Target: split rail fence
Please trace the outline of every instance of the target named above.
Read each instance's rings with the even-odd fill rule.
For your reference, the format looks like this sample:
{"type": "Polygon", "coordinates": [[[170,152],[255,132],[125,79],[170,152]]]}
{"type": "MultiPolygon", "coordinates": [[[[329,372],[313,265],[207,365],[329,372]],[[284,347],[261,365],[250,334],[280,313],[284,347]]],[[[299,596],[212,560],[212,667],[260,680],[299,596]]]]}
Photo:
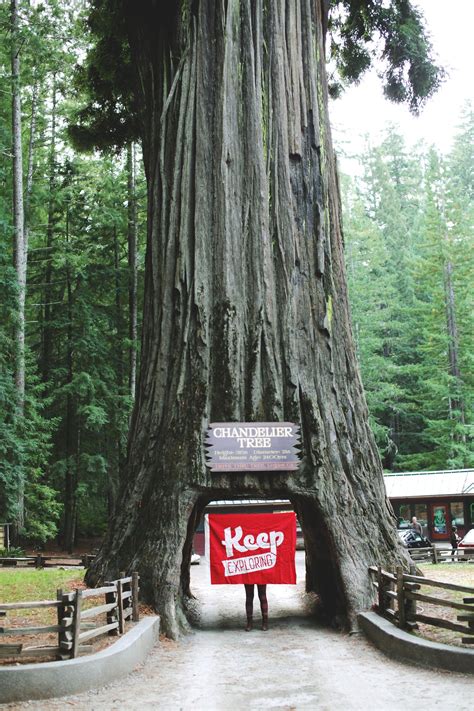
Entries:
{"type": "Polygon", "coordinates": [[[446,562],[474,562],[474,547],[464,547],[453,551],[452,549],[441,549],[434,547],[418,548],[408,549],[410,556],[414,562],[431,562],[435,564],[446,562]]]}
{"type": "Polygon", "coordinates": [[[411,565],[409,574],[403,572],[403,568],[397,567],[395,574],[384,570],[379,566],[370,566],[369,571],[373,585],[377,591],[377,599],[376,610],[382,615],[392,620],[400,629],[413,630],[418,627],[418,622],[452,631],[462,635],[461,642],[467,645],[474,644],[474,587],[468,587],[440,581],[432,580],[415,574],[415,566],[411,565]],[[450,609],[460,613],[456,615],[456,621],[439,617],[426,615],[417,607],[417,603],[425,603],[450,609]],[[442,598],[436,595],[436,589],[448,590],[462,595],[462,601],[442,598]],[[435,592],[428,594],[419,592],[421,587],[435,588],[435,592]]]}
{"type": "Polygon", "coordinates": [[[0,566],[11,567],[31,566],[37,568],[51,567],[64,564],[70,566],[83,566],[88,568],[96,556],[92,554],[87,554],[80,556],[67,556],[55,555],[47,556],[39,554],[32,556],[18,556],[12,557],[4,556],[0,557],[0,566]]]}
{"type": "Polygon", "coordinates": [[[133,575],[105,583],[103,587],[67,592],[57,590],[56,600],[50,600],[23,602],[0,603],[0,623],[4,620],[8,613],[14,610],[28,610],[42,608],[56,608],[57,616],[56,624],[52,625],[17,627],[0,627],[0,636],[21,636],[57,633],[57,645],[26,646],[21,643],[0,644],[0,658],[53,657],[61,660],[74,658],[81,654],[93,652],[93,646],[87,643],[92,639],[106,634],[116,636],[124,633],[126,620],[139,621],[139,607],[138,603],[139,585],[138,572],[133,575]],[[82,603],[93,598],[99,598],[98,603],[86,607],[82,603]],[[96,620],[100,615],[105,616],[102,620],[96,620]]]}

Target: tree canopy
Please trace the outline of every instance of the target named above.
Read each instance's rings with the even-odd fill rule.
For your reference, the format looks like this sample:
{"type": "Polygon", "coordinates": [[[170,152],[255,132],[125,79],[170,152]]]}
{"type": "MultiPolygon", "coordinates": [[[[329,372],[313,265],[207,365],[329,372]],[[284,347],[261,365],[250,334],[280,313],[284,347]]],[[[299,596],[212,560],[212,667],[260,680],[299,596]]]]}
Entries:
{"type": "MultiPolygon", "coordinates": [[[[421,14],[410,0],[392,0],[386,3],[379,0],[315,0],[323,3],[324,30],[327,34],[329,67],[331,72],[330,92],[335,98],[349,84],[358,82],[369,67],[376,66],[387,98],[392,101],[406,103],[413,112],[418,112],[426,101],[438,88],[444,77],[444,70],[437,65],[429,37],[421,14]]],[[[91,43],[86,62],[76,71],[76,86],[82,95],[82,106],[77,112],[70,133],[76,145],[83,148],[118,146],[139,136],[139,103],[134,93],[134,70],[128,41],[127,14],[129,7],[127,0],[91,0],[91,7],[87,22],[91,43]]],[[[178,11],[191,16],[195,9],[194,4],[188,0],[178,3],[165,1],[152,4],[143,0],[133,4],[132,13],[149,12],[150,20],[169,44],[168,52],[177,56],[183,51],[183,39],[175,36],[172,29],[174,17],[178,11]]]]}

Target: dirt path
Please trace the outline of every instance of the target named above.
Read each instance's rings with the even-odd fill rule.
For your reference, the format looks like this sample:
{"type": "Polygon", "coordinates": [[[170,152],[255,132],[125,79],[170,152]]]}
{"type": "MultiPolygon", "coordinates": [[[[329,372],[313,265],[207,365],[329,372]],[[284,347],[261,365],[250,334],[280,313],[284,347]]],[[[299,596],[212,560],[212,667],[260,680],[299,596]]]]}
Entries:
{"type": "MultiPolygon", "coordinates": [[[[315,709],[319,711],[354,710],[398,711],[402,708],[433,708],[444,702],[457,711],[471,711],[474,688],[474,678],[446,672],[433,672],[390,661],[359,636],[352,637],[320,627],[307,615],[308,601],[302,581],[296,586],[273,586],[268,588],[271,628],[263,633],[258,626],[250,633],[244,632],[244,593],[241,586],[209,586],[208,566],[202,563],[192,568],[193,589],[202,601],[199,629],[178,644],[164,640],[151,655],[144,666],[125,679],[95,692],[54,700],[6,706],[11,709],[62,710],[72,708],[85,711],[135,709],[176,709],[202,711],[227,711],[275,709],[315,709]]],[[[303,554],[298,552],[298,579],[303,580],[303,554]]]]}

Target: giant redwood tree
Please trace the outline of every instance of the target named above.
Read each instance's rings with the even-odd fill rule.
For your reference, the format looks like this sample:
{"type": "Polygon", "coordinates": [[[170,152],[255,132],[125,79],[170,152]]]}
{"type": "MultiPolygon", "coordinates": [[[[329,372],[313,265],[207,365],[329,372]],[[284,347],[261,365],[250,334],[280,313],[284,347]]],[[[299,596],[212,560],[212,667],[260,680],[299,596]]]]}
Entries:
{"type": "Polygon", "coordinates": [[[89,23],[99,40],[89,56],[88,83],[97,96],[82,113],[74,132],[77,142],[125,141],[137,130],[141,136],[148,189],[148,242],[140,376],[130,434],[127,465],[115,514],[100,553],[88,575],[89,583],[110,577],[123,568],[140,571],[143,594],[160,611],[166,632],[174,637],[184,625],[192,538],[196,522],[210,499],[249,496],[290,498],[299,516],[307,545],[307,588],[318,592],[328,613],[352,627],[357,612],[372,602],[366,566],[378,562],[390,563],[399,557],[392,513],[385,495],[381,466],[372,435],[354,351],[347,296],[337,178],[328,118],[328,84],[325,65],[325,44],[328,25],[334,62],[342,77],[356,79],[371,61],[371,35],[380,36],[387,94],[415,106],[434,89],[440,74],[429,61],[429,48],[418,16],[407,0],[347,0],[332,3],[332,16],[324,0],[183,0],[179,2],[95,0],[89,23]],[[205,467],[204,433],[210,421],[295,421],[302,429],[302,462],[296,472],[212,473],[205,467]]]}

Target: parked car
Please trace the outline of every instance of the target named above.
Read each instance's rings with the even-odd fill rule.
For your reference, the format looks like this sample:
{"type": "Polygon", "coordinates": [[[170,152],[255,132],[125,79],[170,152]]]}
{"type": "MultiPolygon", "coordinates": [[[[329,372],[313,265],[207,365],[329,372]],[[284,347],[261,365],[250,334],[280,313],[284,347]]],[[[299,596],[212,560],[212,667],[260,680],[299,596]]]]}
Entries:
{"type": "Polygon", "coordinates": [[[459,548],[472,547],[474,548],[474,528],[472,528],[464,537],[459,543],[458,546],[459,548]]]}
{"type": "Polygon", "coordinates": [[[200,562],[201,556],[198,554],[193,552],[191,556],[191,560],[190,563],[191,565],[195,565],[200,564],[200,562]]]}
{"type": "Polygon", "coordinates": [[[420,548],[426,548],[432,546],[431,542],[426,537],[422,536],[416,531],[412,529],[406,529],[402,530],[397,530],[401,542],[403,546],[409,549],[420,548]]]}

